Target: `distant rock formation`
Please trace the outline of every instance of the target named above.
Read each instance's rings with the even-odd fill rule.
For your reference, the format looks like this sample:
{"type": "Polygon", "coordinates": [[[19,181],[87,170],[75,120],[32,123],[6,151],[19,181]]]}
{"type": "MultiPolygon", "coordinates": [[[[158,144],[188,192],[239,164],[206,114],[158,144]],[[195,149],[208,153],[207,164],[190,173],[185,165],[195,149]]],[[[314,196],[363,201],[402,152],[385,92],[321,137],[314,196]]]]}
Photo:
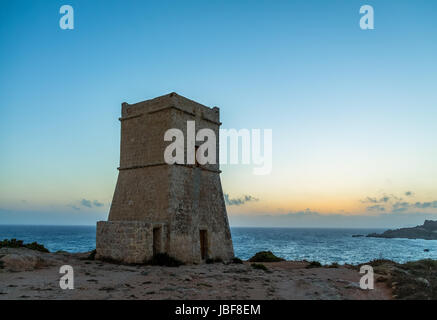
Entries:
{"type": "Polygon", "coordinates": [[[374,233],[367,235],[367,237],[390,238],[399,238],[418,239],[433,240],[437,240],[437,221],[425,220],[424,224],[415,227],[409,228],[404,228],[392,230],[388,230],[381,234],[374,233]]]}

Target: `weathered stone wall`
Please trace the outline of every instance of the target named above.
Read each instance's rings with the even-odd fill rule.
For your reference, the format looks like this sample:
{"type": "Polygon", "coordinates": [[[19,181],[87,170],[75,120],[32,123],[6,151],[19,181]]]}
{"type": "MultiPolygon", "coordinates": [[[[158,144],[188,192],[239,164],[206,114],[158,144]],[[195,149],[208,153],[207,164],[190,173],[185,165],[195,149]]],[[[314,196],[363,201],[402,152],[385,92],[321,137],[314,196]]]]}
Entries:
{"type": "MultiPolygon", "coordinates": [[[[172,109],[167,109],[157,112],[148,112],[140,113],[136,110],[131,112],[133,114],[120,118],[121,124],[120,168],[121,170],[138,166],[162,164],[164,161],[164,152],[165,148],[164,141],[164,135],[167,129],[171,128],[171,117],[172,109]]],[[[134,110],[134,107],[130,107],[126,110],[134,110]]]]}
{"type": "Polygon", "coordinates": [[[152,238],[153,232],[152,224],[144,222],[132,221],[99,221],[97,224],[96,251],[96,259],[108,258],[129,263],[142,263],[152,257],[153,251],[153,242],[152,238]]]}
{"type": "MultiPolygon", "coordinates": [[[[208,171],[202,171],[202,180],[200,188],[199,205],[198,216],[199,222],[199,228],[208,230],[208,244],[209,252],[208,254],[210,258],[220,258],[226,261],[232,259],[234,256],[233,247],[227,213],[219,175],[208,171]]],[[[200,233],[196,232],[197,236],[198,237],[200,233]]],[[[194,242],[198,245],[199,241],[194,242]]]]}
{"type": "Polygon", "coordinates": [[[130,221],[167,222],[169,218],[168,216],[169,182],[170,168],[166,165],[154,166],[125,170],[120,171],[115,190],[108,219],[110,221],[130,221]]]}
{"type": "Polygon", "coordinates": [[[208,241],[208,253],[207,258],[220,258],[225,261],[229,260],[234,256],[232,242],[226,210],[219,176],[217,173],[201,169],[196,167],[192,168],[180,166],[172,166],[170,197],[169,201],[171,213],[170,214],[171,219],[169,224],[170,232],[170,254],[184,261],[189,261],[197,263],[201,263],[199,230],[206,230],[208,241]]]}
{"type": "Polygon", "coordinates": [[[165,147],[163,138],[166,130],[171,127],[171,109],[162,110],[151,114],[131,106],[124,104],[122,108],[120,160],[119,174],[112,202],[108,220],[113,221],[127,220],[140,221],[161,221],[167,219],[169,174],[168,166],[164,166],[164,153],[165,147]]]}
{"type": "MultiPolygon", "coordinates": [[[[180,109],[175,109],[172,114],[172,128],[179,128],[187,139],[187,121],[195,121],[196,133],[201,129],[206,128],[213,130],[216,137],[216,163],[203,165],[171,166],[170,177],[169,217],[170,239],[170,254],[176,257],[198,263],[202,262],[201,255],[199,230],[207,230],[208,253],[207,258],[220,258],[224,260],[230,260],[234,255],[228,219],[220,180],[219,161],[219,108],[210,109],[189,100],[180,102],[180,109]]],[[[187,152],[187,144],[185,144],[185,155],[187,152]]],[[[196,142],[197,146],[204,142],[196,142]]]]}

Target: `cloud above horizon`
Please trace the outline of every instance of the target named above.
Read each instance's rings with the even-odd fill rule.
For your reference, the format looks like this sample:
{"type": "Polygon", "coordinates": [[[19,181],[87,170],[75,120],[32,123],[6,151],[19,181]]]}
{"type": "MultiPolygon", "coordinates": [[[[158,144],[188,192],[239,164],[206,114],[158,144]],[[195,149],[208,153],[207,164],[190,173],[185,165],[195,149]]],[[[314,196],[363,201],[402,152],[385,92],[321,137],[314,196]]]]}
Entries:
{"type": "MultiPolygon", "coordinates": [[[[362,200],[359,201],[364,204],[372,204],[366,207],[366,211],[373,212],[385,212],[400,213],[405,212],[409,210],[424,209],[433,209],[437,208],[437,200],[424,202],[410,202],[404,201],[403,197],[398,197],[392,194],[389,195],[385,194],[380,197],[369,197],[369,196],[362,200]]],[[[405,191],[404,196],[411,198],[415,197],[415,193],[411,191],[405,191]]]]}
{"type": "Polygon", "coordinates": [[[103,203],[98,201],[99,200],[94,200],[82,199],[76,204],[69,204],[66,206],[75,210],[80,210],[81,208],[82,207],[89,208],[93,208],[103,207],[104,205],[103,203]]]}
{"type": "Polygon", "coordinates": [[[394,213],[382,212],[378,214],[358,214],[354,215],[346,214],[322,214],[318,212],[307,209],[302,211],[290,212],[286,214],[263,214],[259,215],[245,214],[230,214],[229,218],[231,226],[258,227],[312,227],[317,228],[321,227],[334,228],[396,228],[420,225],[426,220],[437,220],[437,213],[394,213]]]}
{"type": "Polygon", "coordinates": [[[224,195],[225,203],[226,205],[231,206],[239,206],[244,204],[248,202],[256,202],[260,200],[250,195],[245,195],[239,198],[230,198],[229,194],[225,193],[224,195]]]}
{"type": "Polygon", "coordinates": [[[86,207],[90,208],[92,207],[92,203],[91,201],[86,199],[82,199],[81,201],[81,205],[86,207]]]}
{"type": "Polygon", "coordinates": [[[95,207],[101,207],[105,205],[97,200],[95,200],[94,199],[93,204],[95,207]]]}
{"type": "Polygon", "coordinates": [[[378,198],[374,197],[369,197],[369,196],[362,200],[360,200],[361,203],[380,204],[388,203],[392,201],[400,201],[403,199],[401,198],[391,194],[390,195],[384,194],[383,196],[378,198]]]}
{"type": "Polygon", "coordinates": [[[385,207],[379,204],[375,204],[377,205],[369,206],[365,209],[368,211],[385,211],[385,207]]]}

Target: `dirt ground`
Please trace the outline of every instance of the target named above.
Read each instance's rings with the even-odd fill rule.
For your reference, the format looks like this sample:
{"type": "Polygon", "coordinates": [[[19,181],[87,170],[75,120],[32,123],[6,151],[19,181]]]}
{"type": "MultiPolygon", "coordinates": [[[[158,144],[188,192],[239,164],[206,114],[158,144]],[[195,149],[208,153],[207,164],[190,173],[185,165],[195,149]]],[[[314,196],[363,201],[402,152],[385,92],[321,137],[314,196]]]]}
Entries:
{"type": "Polygon", "coordinates": [[[343,266],[336,268],[321,267],[317,268],[307,268],[308,263],[289,261],[270,263],[263,263],[269,270],[254,269],[249,262],[227,265],[220,263],[174,267],[148,266],[126,266],[91,260],[83,260],[88,254],[50,253],[38,253],[25,249],[1,249],[0,255],[3,259],[3,264],[0,270],[0,299],[177,299],[312,299],[392,299],[392,292],[385,284],[375,281],[375,290],[362,290],[359,286],[360,275],[357,269],[343,266]],[[74,272],[74,290],[60,289],[59,281],[62,276],[59,272],[61,265],[72,265],[74,272]]]}

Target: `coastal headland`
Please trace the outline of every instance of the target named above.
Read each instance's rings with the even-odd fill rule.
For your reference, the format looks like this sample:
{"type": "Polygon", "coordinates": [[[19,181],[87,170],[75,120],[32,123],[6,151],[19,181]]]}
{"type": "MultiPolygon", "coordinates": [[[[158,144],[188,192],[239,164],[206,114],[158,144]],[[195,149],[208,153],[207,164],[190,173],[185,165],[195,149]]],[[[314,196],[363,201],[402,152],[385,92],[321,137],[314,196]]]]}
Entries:
{"type": "Polygon", "coordinates": [[[437,221],[425,220],[424,224],[409,228],[403,228],[391,230],[388,230],[380,234],[374,233],[367,235],[367,237],[386,238],[399,238],[416,239],[433,240],[437,240],[437,221]]]}

